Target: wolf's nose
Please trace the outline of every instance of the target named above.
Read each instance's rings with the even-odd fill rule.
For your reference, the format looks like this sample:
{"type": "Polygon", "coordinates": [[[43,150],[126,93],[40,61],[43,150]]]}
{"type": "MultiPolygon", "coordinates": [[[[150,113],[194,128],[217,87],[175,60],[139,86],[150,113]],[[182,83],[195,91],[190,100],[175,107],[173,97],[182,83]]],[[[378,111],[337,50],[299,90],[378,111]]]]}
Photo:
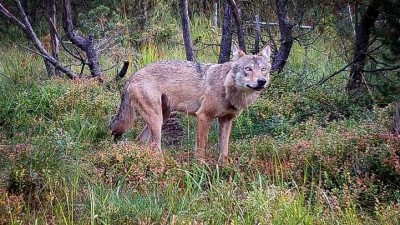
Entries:
{"type": "Polygon", "coordinates": [[[260,79],[257,79],[258,86],[264,86],[265,85],[267,81],[263,78],[258,78],[260,79]]]}

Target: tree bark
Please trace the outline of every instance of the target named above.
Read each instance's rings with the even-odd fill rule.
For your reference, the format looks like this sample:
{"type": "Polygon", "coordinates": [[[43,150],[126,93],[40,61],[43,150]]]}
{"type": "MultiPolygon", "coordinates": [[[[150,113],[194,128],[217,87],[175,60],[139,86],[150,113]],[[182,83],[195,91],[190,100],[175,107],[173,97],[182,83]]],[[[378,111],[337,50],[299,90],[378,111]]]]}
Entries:
{"type": "Polygon", "coordinates": [[[182,26],[183,36],[187,60],[195,62],[195,59],[194,48],[190,32],[190,21],[188,11],[188,0],[180,0],[180,10],[182,26]]]}
{"type": "Polygon", "coordinates": [[[272,62],[272,72],[277,72],[279,73],[283,71],[285,65],[290,54],[293,43],[292,29],[294,25],[290,21],[287,10],[287,0],[276,0],[277,13],[279,26],[281,43],[278,51],[272,62]]]}
{"type": "Polygon", "coordinates": [[[229,3],[233,12],[233,15],[235,20],[237,31],[238,41],[239,47],[242,51],[246,53],[246,48],[244,35],[240,11],[235,1],[236,0],[229,0],[229,3]]]}
{"type": "Polygon", "coordinates": [[[394,125],[393,129],[395,134],[398,135],[400,135],[400,101],[396,104],[395,109],[395,111],[393,116],[394,120],[394,125]]]}
{"type": "Polygon", "coordinates": [[[17,7],[19,15],[20,13],[21,21],[13,15],[0,3],[0,14],[2,15],[15,24],[22,30],[24,31],[27,36],[33,43],[35,47],[39,52],[40,55],[44,58],[46,62],[61,70],[64,73],[71,79],[76,79],[77,77],[72,71],[65,67],[57,60],[52,57],[46,50],[38,38],[31,25],[26,14],[20,1],[19,0],[15,0],[17,7]]]}
{"type": "Polygon", "coordinates": [[[253,54],[257,54],[258,53],[260,49],[259,49],[261,33],[261,29],[259,16],[258,13],[255,17],[255,36],[254,47],[253,54]]]}
{"type": "Polygon", "coordinates": [[[362,81],[363,71],[365,66],[371,31],[379,15],[379,8],[381,3],[380,0],[372,0],[366,10],[357,26],[356,31],[355,50],[353,58],[353,63],[351,66],[348,83],[346,88],[349,95],[351,95],[362,86],[362,81]]]}
{"type": "Polygon", "coordinates": [[[86,53],[89,69],[90,67],[91,76],[100,79],[102,82],[102,72],[101,70],[97,51],[94,46],[94,34],[89,34],[88,38],[83,37],[79,35],[75,32],[75,28],[72,21],[72,16],[70,0],[63,0],[63,11],[62,15],[63,25],[64,30],[72,43],[81,49],[86,53]]]}
{"type": "Polygon", "coordinates": [[[212,18],[213,23],[211,24],[213,24],[213,28],[216,30],[218,27],[218,2],[217,0],[213,0],[213,18],[212,16],[213,20],[212,18]]]}
{"type": "Polygon", "coordinates": [[[222,29],[221,47],[220,52],[218,63],[222,64],[223,63],[228,62],[230,59],[231,48],[232,42],[232,11],[231,7],[229,3],[225,2],[224,7],[224,15],[222,29]]]}
{"type": "MultiPolygon", "coordinates": [[[[56,1],[54,0],[49,0],[49,22],[50,32],[51,46],[52,54],[53,58],[59,61],[59,52],[60,50],[59,45],[59,41],[57,36],[57,32],[56,13],[56,1]]],[[[54,68],[54,75],[56,76],[60,76],[60,70],[56,68],[54,68]]]]}

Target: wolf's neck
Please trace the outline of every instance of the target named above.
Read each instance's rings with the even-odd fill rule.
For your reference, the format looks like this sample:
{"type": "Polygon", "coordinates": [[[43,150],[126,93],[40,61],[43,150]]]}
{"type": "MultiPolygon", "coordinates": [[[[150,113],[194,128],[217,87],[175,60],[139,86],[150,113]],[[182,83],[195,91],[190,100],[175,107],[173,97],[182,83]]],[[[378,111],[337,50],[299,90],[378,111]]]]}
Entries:
{"type": "Polygon", "coordinates": [[[247,91],[237,89],[234,85],[226,85],[225,88],[226,99],[229,101],[232,106],[238,110],[242,110],[246,108],[252,104],[259,96],[259,92],[245,92],[247,91]]]}

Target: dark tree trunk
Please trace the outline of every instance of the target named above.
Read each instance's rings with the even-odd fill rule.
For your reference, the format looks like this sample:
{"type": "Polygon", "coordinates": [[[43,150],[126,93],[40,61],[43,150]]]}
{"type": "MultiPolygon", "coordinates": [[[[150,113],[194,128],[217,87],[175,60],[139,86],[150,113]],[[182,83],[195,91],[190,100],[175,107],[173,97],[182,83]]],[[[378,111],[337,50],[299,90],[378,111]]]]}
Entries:
{"type": "Polygon", "coordinates": [[[20,13],[21,21],[13,15],[0,3],[0,14],[16,25],[22,30],[26,33],[27,37],[32,41],[35,47],[39,51],[38,55],[39,54],[43,57],[45,61],[47,66],[50,64],[57,68],[61,71],[67,75],[72,79],[76,79],[77,77],[72,71],[65,67],[57,60],[52,57],[46,50],[38,38],[31,25],[21,3],[19,0],[15,0],[17,7],[19,15],[20,13]]]}
{"type": "Polygon", "coordinates": [[[190,21],[188,11],[188,0],[180,0],[180,10],[182,26],[183,36],[187,60],[192,61],[194,62],[195,60],[194,48],[190,32],[190,21]]]}
{"type": "Polygon", "coordinates": [[[74,27],[72,20],[72,16],[70,0],[63,0],[63,26],[64,30],[67,34],[68,38],[70,39],[73,44],[77,46],[85,52],[87,57],[88,63],[92,77],[99,78],[102,82],[102,73],[98,59],[98,55],[97,51],[94,46],[94,37],[91,33],[88,38],[80,36],[75,32],[74,27]]]}
{"type": "Polygon", "coordinates": [[[379,8],[381,3],[380,0],[372,0],[370,4],[365,12],[362,16],[360,21],[357,26],[356,31],[355,50],[353,58],[353,63],[351,66],[348,83],[346,88],[348,93],[350,94],[359,89],[362,85],[362,80],[363,72],[366,61],[367,53],[369,42],[371,30],[374,26],[376,20],[377,20],[379,13],[379,8]]]}
{"type": "Polygon", "coordinates": [[[294,25],[290,21],[287,10],[287,0],[276,0],[277,12],[279,26],[280,34],[280,46],[278,51],[272,62],[272,71],[278,73],[282,72],[289,56],[293,43],[292,29],[294,25]]]}
{"type": "Polygon", "coordinates": [[[43,58],[47,73],[49,77],[55,77],[55,68],[48,59],[44,58],[43,58]]]}
{"type": "Polygon", "coordinates": [[[146,21],[148,20],[148,5],[147,1],[140,1],[140,7],[142,11],[142,15],[138,21],[138,22],[140,29],[140,30],[144,30],[146,25],[146,21]]]}
{"type": "Polygon", "coordinates": [[[224,15],[222,29],[221,47],[220,52],[218,63],[224,63],[229,61],[230,59],[231,48],[232,42],[232,11],[231,7],[229,3],[225,2],[224,7],[224,15]]]}
{"type": "MultiPolygon", "coordinates": [[[[51,45],[52,54],[53,58],[59,61],[59,41],[57,36],[57,32],[56,13],[56,0],[49,0],[49,21],[51,45]]],[[[61,74],[59,69],[55,68],[54,69],[54,75],[56,76],[60,76],[61,74]]]]}
{"type": "MultiPolygon", "coordinates": [[[[400,101],[396,104],[395,109],[395,111],[393,116],[394,118],[394,125],[393,130],[396,135],[400,135],[400,101]]],[[[399,152],[400,150],[400,149],[398,150],[399,152]]]]}
{"type": "Polygon", "coordinates": [[[240,11],[235,1],[236,0],[229,0],[229,3],[233,12],[234,17],[237,30],[238,41],[239,47],[242,51],[246,53],[245,39],[244,36],[243,28],[242,24],[241,15],[240,11]]]}

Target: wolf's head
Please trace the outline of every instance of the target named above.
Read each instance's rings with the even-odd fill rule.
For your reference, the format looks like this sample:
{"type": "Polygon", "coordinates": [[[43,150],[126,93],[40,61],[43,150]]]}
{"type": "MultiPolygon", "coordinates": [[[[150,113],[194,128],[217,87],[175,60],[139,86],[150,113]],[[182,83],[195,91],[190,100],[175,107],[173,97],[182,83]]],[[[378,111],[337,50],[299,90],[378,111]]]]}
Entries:
{"type": "Polygon", "coordinates": [[[267,45],[256,55],[247,55],[240,49],[235,46],[233,51],[232,72],[232,81],[236,88],[243,90],[250,91],[261,91],[269,84],[271,67],[270,58],[271,50],[269,45],[267,45]]]}

